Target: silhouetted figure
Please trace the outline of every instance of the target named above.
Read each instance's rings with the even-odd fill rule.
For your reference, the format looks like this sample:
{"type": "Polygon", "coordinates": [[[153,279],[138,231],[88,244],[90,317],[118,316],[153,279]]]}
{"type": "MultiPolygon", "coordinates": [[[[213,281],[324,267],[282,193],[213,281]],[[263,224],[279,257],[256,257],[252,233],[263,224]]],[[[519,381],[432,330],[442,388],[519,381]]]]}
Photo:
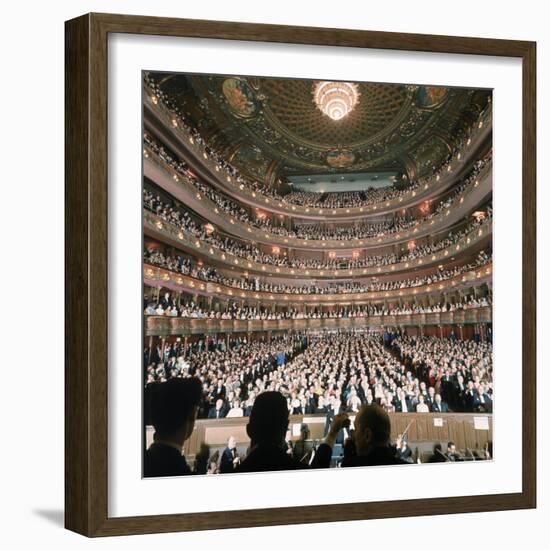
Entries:
{"type": "Polygon", "coordinates": [[[275,471],[286,470],[304,469],[308,467],[286,453],[288,449],[285,438],[289,423],[289,413],[286,400],[281,393],[274,391],[268,391],[260,394],[255,400],[247,427],[247,433],[251,440],[250,451],[248,455],[236,469],[237,472],[275,471]]]}
{"type": "Polygon", "coordinates": [[[210,448],[206,443],[201,443],[200,449],[195,458],[195,473],[203,475],[207,473],[210,456],[210,448]]]}
{"type": "Polygon", "coordinates": [[[187,475],[192,473],[182,453],[184,441],[189,438],[193,431],[199,403],[202,395],[202,386],[200,380],[196,378],[173,378],[156,386],[152,392],[150,407],[151,421],[155,429],[154,442],[144,454],[144,477],[154,477],[187,475]]]}

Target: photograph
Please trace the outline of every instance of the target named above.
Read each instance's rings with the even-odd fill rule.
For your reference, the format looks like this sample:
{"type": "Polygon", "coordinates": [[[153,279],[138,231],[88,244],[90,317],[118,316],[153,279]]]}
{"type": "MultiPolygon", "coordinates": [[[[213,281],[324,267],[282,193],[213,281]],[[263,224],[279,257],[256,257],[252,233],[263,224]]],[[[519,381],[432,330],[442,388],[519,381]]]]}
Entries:
{"type": "Polygon", "coordinates": [[[494,460],[493,413],[497,397],[493,353],[493,285],[493,89],[443,86],[436,81],[425,83],[360,82],[142,70],[142,272],[142,311],[125,313],[142,316],[142,337],[141,394],[142,466],[143,478],[294,471],[298,481],[304,470],[386,466],[405,469],[429,463],[453,463],[453,471],[465,463],[494,460]]]}

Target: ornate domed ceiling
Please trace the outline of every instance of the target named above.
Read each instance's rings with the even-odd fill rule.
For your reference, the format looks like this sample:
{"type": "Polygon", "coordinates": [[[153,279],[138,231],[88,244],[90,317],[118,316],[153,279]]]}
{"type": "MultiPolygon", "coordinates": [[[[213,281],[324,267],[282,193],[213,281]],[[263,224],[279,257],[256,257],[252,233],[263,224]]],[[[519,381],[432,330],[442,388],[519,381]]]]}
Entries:
{"type": "Polygon", "coordinates": [[[462,139],[487,102],[490,92],[429,86],[358,83],[359,98],[353,109],[344,117],[334,120],[322,112],[315,103],[313,94],[317,81],[233,76],[214,76],[153,73],[149,75],[174,102],[185,116],[193,121],[209,144],[244,172],[267,183],[279,176],[341,172],[362,172],[372,170],[392,170],[405,173],[413,179],[444,161],[458,140],[462,139]]]}

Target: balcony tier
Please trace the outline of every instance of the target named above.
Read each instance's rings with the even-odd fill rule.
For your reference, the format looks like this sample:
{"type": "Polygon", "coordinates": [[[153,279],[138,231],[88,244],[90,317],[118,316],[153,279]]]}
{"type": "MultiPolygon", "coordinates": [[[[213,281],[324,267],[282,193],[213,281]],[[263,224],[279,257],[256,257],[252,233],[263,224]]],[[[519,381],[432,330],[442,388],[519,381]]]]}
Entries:
{"type": "Polygon", "coordinates": [[[239,220],[218,208],[216,204],[198,190],[189,179],[177,172],[150,151],[144,161],[144,175],[155,183],[180,202],[187,205],[205,219],[213,223],[225,232],[244,239],[266,244],[308,250],[348,250],[360,247],[378,248],[403,242],[439,232],[460,220],[485,200],[492,193],[492,163],[488,164],[475,180],[466,186],[460,198],[454,201],[450,206],[428,220],[406,230],[381,236],[343,240],[304,239],[288,236],[282,236],[272,232],[268,228],[263,229],[239,220]]]}
{"type": "Polygon", "coordinates": [[[346,330],[385,327],[460,325],[487,323],[492,323],[492,307],[480,307],[469,309],[438,313],[401,314],[397,315],[376,315],[365,317],[314,319],[249,320],[189,318],[158,316],[145,316],[145,336],[155,336],[233,333],[335,330],[346,330]]]}
{"type": "Polygon", "coordinates": [[[443,293],[463,288],[467,288],[491,281],[492,262],[476,269],[436,283],[394,290],[351,293],[317,294],[275,293],[242,289],[213,282],[208,282],[185,275],[180,274],[152,265],[144,264],[144,284],[153,287],[164,287],[179,292],[184,292],[209,296],[215,296],[224,300],[239,300],[257,303],[286,305],[293,304],[308,305],[312,306],[338,304],[350,304],[358,305],[375,301],[383,302],[389,299],[414,298],[418,296],[439,292],[443,293]]]}
{"type": "Polygon", "coordinates": [[[229,267],[237,267],[255,273],[280,277],[299,278],[307,277],[316,278],[330,278],[337,277],[342,278],[389,275],[401,272],[406,272],[416,268],[424,268],[437,265],[455,255],[478,251],[490,242],[492,233],[492,223],[489,219],[463,237],[456,243],[434,253],[415,259],[384,266],[380,266],[345,268],[319,268],[278,266],[249,260],[222,250],[214,245],[204,242],[190,234],[170,224],[148,210],[143,210],[144,231],[146,235],[190,253],[198,254],[209,259],[211,264],[229,267]]]}

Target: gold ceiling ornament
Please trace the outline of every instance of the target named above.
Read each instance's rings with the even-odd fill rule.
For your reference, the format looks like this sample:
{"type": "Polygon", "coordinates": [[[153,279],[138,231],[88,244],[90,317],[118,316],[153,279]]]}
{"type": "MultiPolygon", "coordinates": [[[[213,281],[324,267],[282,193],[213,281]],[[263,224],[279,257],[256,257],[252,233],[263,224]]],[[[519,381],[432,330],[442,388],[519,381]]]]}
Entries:
{"type": "Polygon", "coordinates": [[[344,118],[353,111],[359,101],[360,93],[356,83],[321,81],[314,84],[312,93],[315,104],[323,113],[333,120],[337,121],[344,118]]]}

